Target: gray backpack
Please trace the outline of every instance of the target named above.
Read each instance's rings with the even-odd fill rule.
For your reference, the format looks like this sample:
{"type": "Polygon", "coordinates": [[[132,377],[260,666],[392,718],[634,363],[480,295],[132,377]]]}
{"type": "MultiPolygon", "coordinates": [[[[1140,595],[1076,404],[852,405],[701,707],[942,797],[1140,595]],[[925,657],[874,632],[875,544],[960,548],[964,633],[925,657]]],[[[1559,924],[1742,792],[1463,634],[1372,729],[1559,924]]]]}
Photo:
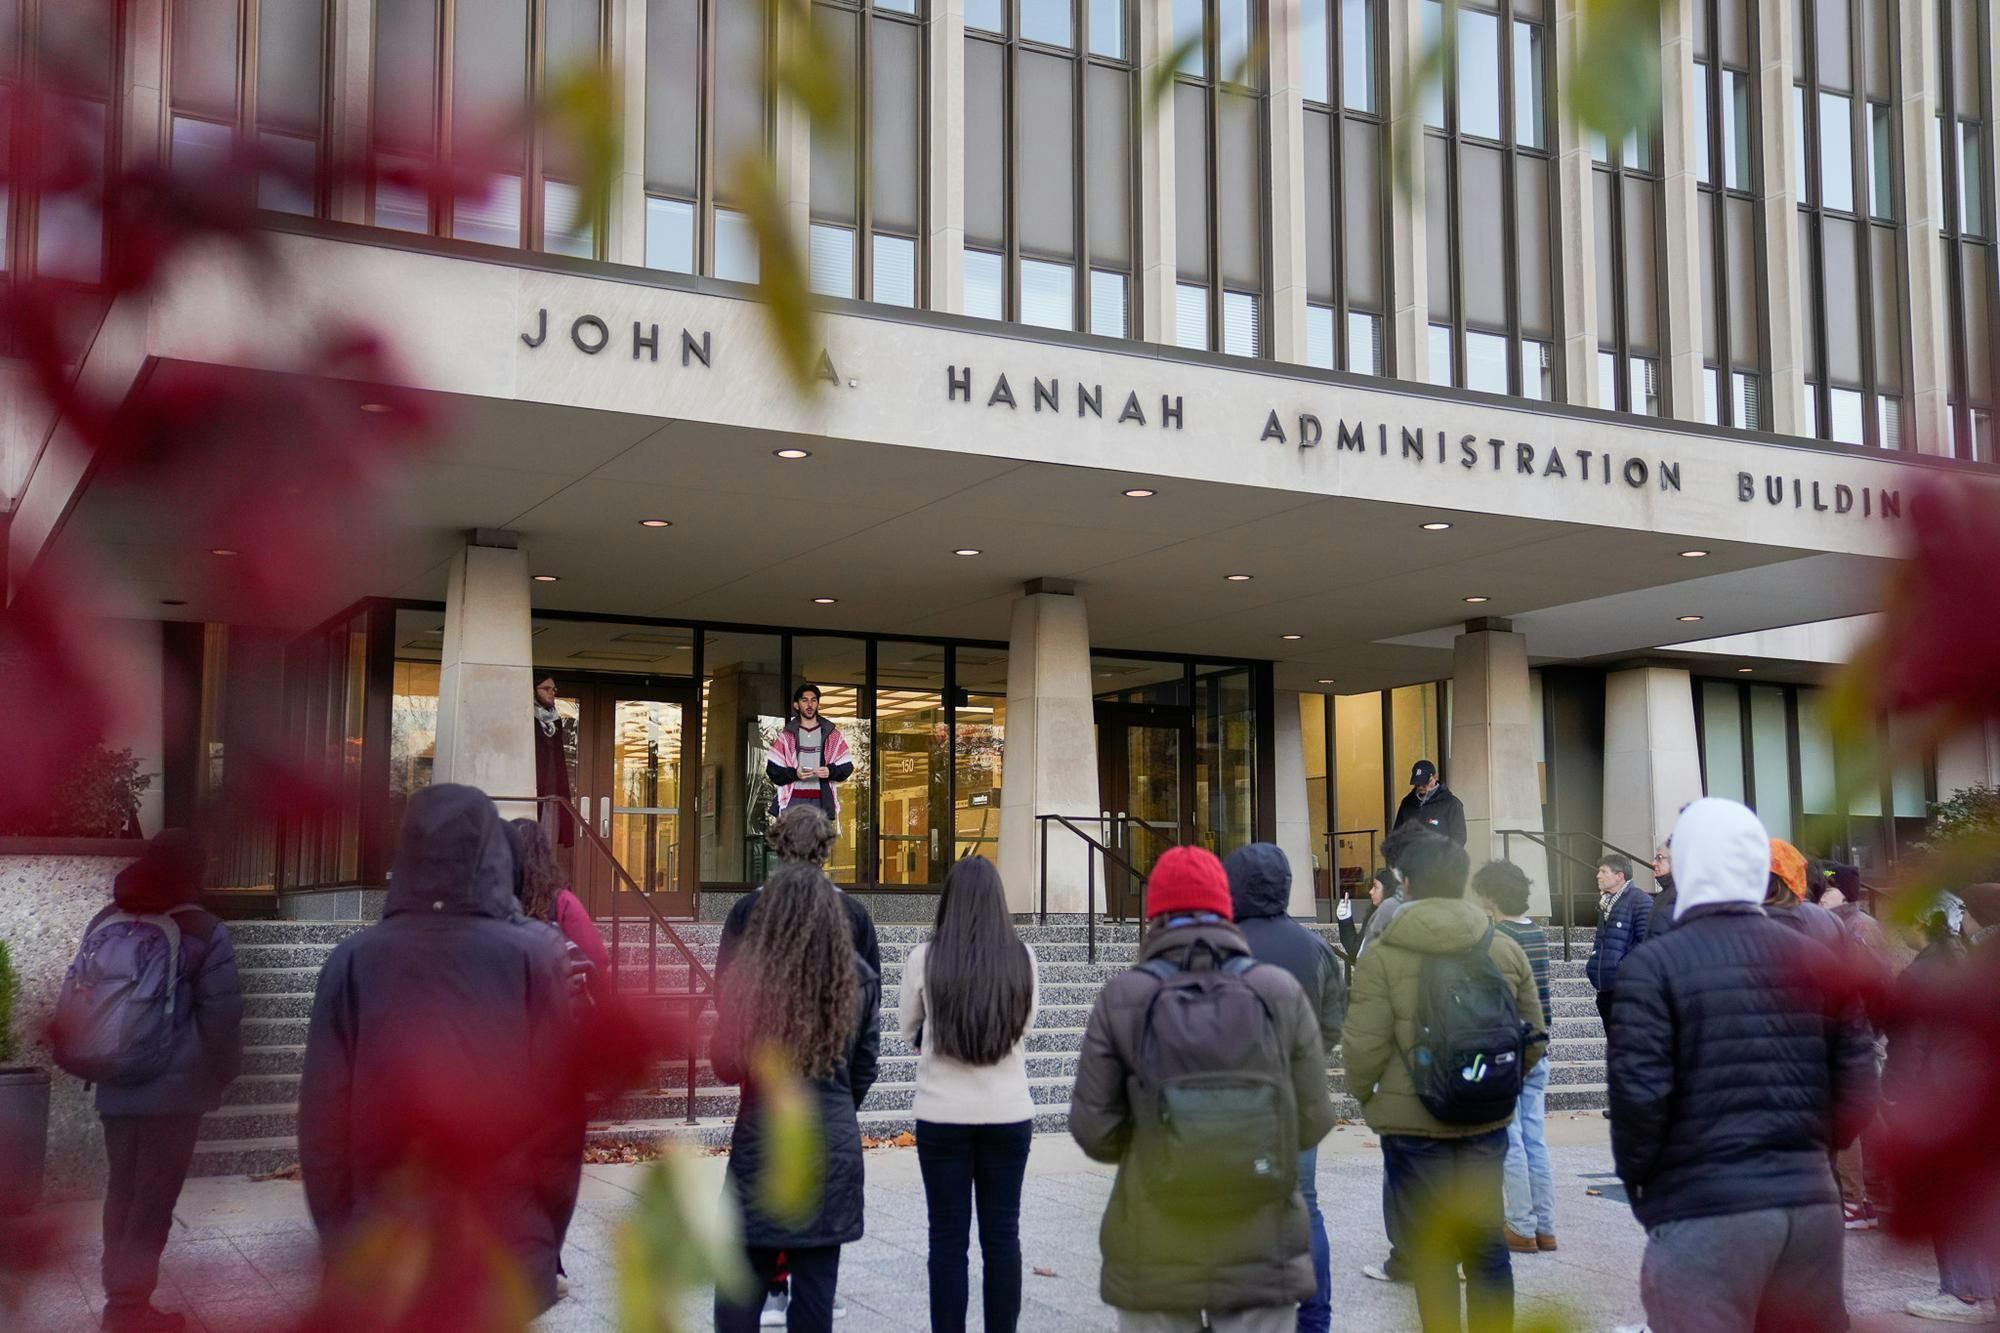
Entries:
{"type": "Polygon", "coordinates": [[[89,1082],[116,1085],[144,1084],[164,1072],[172,1056],[182,933],[173,915],[200,909],[185,903],[162,914],[110,913],[88,932],[65,975],[51,1027],[55,1060],[63,1069],[89,1082]]]}

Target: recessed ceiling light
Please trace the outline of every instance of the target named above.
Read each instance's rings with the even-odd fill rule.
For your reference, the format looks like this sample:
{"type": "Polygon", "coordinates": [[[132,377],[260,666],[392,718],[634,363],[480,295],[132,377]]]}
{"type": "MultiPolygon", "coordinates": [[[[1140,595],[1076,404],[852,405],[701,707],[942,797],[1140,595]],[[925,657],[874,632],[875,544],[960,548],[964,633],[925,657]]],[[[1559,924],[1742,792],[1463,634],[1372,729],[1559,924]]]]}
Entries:
{"type": "Polygon", "coordinates": [[[1226,581],[1234,581],[1238,582],[1249,581],[1254,577],[1250,574],[1238,573],[1233,573],[1225,576],[1226,581]]]}
{"type": "Polygon", "coordinates": [[[240,554],[237,550],[229,548],[211,548],[209,553],[213,556],[218,557],[234,557],[240,554]]]}
{"type": "Polygon", "coordinates": [[[159,600],[162,606],[176,607],[188,605],[186,599],[170,598],[163,598],[159,600]]]}
{"type": "Polygon", "coordinates": [[[963,547],[955,549],[954,554],[961,557],[971,557],[980,555],[983,552],[978,548],[963,547]]]}
{"type": "Polygon", "coordinates": [[[1123,491],[1123,495],[1128,498],[1149,498],[1156,494],[1155,490],[1147,488],[1130,488],[1123,491]]]}
{"type": "Polygon", "coordinates": [[[666,528],[672,525],[670,520],[659,518],[647,518],[639,521],[641,527],[656,529],[666,528]]]}
{"type": "Polygon", "coordinates": [[[1680,622],[1687,623],[1700,622],[1704,617],[1697,614],[1685,614],[1677,617],[1680,622]]]}
{"type": "Polygon", "coordinates": [[[533,581],[545,583],[552,583],[558,581],[560,576],[545,573],[532,575],[533,581]]]}
{"type": "Polygon", "coordinates": [[[361,411],[374,414],[386,413],[392,410],[389,404],[376,401],[371,401],[359,404],[361,411]]]}
{"type": "Polygon", "coordinates": [[[1491,598],[1481,595],[1463,597],[1464,602],[1471,604],[1480,604],[1488,602],[1491,598]]]}
{"type": "Polygon", "coordinates": [[[815,604],[822,605],[827,605],[836,604],[837,598],[822,596],[811,599],[815,604]]]}
{"type": "Polygon", "coordinates": [[[1708,556],[1710,552],[1704,549],[1689,549],[1678,552],[1682,558],[1700,558],[1708,556]]]}
{"type": "Polygon", "coordinates": [[[1281,634],[1281,638],[1287,641],[1295,641],[1300,640],[1304,637],[1300,634],[1294,633],[1281,634]]]}
{"type": "Polygon", "coordinates": [[[1754,668],[1747,666],[1736,668],[1738,674],[1745,674],[1752,673],[1754,668]]]}
{"type": "Polygon", "coordinates": [[[797,460],[811,457],[811,451],[800,448],[782,448],[772,451],[777,458],[788,460],[797,460]]]}
{"type": "Polygon", "coordinates": [[[1453,525],[1449,522],[1441,521],[1434,521],[1421,524],[1421,528],[1426,531],[1442,531],[1450,529],[1453,525]]]}
{"type": "Polygon", "coordinates": [[[1335,683],[1334,678],[1318,678],[1317,683],[1323,685],[1331,685],[1335,683]]]}

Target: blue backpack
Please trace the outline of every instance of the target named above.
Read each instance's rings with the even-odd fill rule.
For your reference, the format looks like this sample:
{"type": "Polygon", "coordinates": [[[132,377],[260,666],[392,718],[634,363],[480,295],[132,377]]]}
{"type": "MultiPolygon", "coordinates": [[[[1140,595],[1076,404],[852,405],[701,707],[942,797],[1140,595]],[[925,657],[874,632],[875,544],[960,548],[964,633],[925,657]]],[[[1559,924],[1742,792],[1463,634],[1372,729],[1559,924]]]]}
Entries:
{"type": "Polygon", "coordinates": [[[52,1024],[54,1059],[63,1069],[89,1082],[116,1085],[145,1084],[167,1069],[173,1051],[181,933],[173,914],[200,909],[185,903],[162,914],[111,913],[89,931],[65,975],[52,1024]]]}

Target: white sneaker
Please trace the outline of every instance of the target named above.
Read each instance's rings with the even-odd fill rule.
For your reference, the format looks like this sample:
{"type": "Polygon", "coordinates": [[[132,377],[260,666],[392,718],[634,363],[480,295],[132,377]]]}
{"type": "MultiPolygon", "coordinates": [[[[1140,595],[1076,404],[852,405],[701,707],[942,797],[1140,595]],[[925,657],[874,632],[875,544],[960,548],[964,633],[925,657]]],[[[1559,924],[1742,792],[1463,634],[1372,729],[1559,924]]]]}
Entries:
{"type": "Polygon", "coordinates": [[[1363,1265],[1362,1272],[1365,1277],[1379,1282],[1391,1283],[1396,1280],[1387,1272],[1386,1264],[1380,1263],[1363,1265]]]}
{"type": "Polygon", "coordinates": [[[559,1303],[570,1295],[570,1285],[566,1276],[558,1274],[556,1281],[556,1299],[559,1303]]]}
{"type": "Polygon", "coordinates": [[[775,1328],[783,1328],[787,1325],[789,1298],[788,1292],[769,1292],[760,1315],[759,1322],[760,1327],[775,1328]]]}
{"type": "Polygon", "coordinates": [[[1942,1292],[1932,1296],[1912,1299],[1904,1306],[1906,1314],[1922,1319],[1969,1324],[1988,1324],[2000,1319],[2000,1312],[1994,1300],[1990,1299],[1969,1302],[1950,1294],[1942,1292]]]}
{"type": "Polygon", "coordinates": [[[849,1312],[843,1301],[836,1292],[833,1304],[832,1317],[837,1320],[845,1318],[849,1312]]]}

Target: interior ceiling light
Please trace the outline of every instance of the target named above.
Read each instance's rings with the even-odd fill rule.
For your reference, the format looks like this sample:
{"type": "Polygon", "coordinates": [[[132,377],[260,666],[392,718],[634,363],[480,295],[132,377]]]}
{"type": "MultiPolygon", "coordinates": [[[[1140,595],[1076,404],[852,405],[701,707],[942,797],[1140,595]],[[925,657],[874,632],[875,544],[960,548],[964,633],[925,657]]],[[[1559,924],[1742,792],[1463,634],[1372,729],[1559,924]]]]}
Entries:
{"type": "Polygon", "coordinates": [[[1748,674],[1753,672],[1754,668],[1747,666],[1736,668],[1738,674],[1748,674]]]}
{"type": "Polygon", "coordinates": [[[218,557],[234,557],[240,554],[237,550],[229,548],[211,548],[209,553],[213,556],[218,557]]]}
{"type": "Polygon", "coordinates": [[[1463,597],[1464,602],[1471,604],[1482,604],[1487,602],[1491,599],[1483,595],[1475,595],[1463,597]]]}
{"type": "Polygon", "coordinates": [[[1123,491],[1123,495],[1128,498],[1149,498],[1157,494],[1155,490],[1147,488],[1130,488],[1123,491]]]}
{"type": "Polygon", "coordinates": [[[1677,617],[1680,622],[1687,623],[1692,623],[1701,621],[1703,616],[1696,614],[1685,614],[1677,617]]]}
{"type": "Polygon", "coordinates": [[[671,521],[661,518],[647,518],[639,521],[641,527],[660,529],[672,526],[671,521]]]}
{"type": "Polygon", "coordinates": [[[376,401],[360,403],[360,411],[377,414],[390,412],[392,408],[389,404],[376,401]]]}
{"type": "Polygon", "coordinates": [[[782,448],[772,451],[777,458],[788,460],[797,460],[811,457],[811,451],[800,448],[782,448]]]}
{"type": "Polygon", "coordinates": [[[1237,582],[1250,581],[1253,577],[1251,574],[1233,573],[1225,576],[1225,580],[1237,582]]]}
{"type": "Polygon", "coordinates": [[[176,607],[188,605],[186,599],[172,598],[163,598],[159,600],[162,606],[176,607]]]}
{"type": "Polygon", "coordinates": [[[552,583],[560,580],[558,576],[551,574],[536,574],[532,576],[533,581],[545,583],[552,583]]]}
{"type": "Polygon", "coordinates": [[[1300,640],[1304,637],[1300,634],[1294,633],[1281,634],[1281,638],[1287,641],[1295,641],[1300,640]]]}
{"type": "Polygon", "coordinates": [[[1704,549],[1689,549],[1678,552],[1682,558],[1700,558],[1708,556],[1710,552],[1704,549]]]}
{"type": "Polygon", "coordinates": [[[822,605],[828,605],[835,604],[837,599],[832,597],[822,596],[811,599],[815,604],[822,605]]]}
{"type": "Polygon", "coordinates": [[[1334,678],[1318,678],[1317,683],[1321,685],[1331,685],[1335,683],[1334,678]]]}
{"type": "Polygon", "coordinates": [[[983,552],[978,548],[963,547],[955,549],[954,554],[961,557],[971,557],[980,555],[983,552]]]}
{"type": "Polygon", "coordinates": [[[1423,530],[1432,532],[1448,530],[1453,526],[1450,522],[1442,521],[1434,521],[1424,523],[1420,526],[1423,530]]]}

